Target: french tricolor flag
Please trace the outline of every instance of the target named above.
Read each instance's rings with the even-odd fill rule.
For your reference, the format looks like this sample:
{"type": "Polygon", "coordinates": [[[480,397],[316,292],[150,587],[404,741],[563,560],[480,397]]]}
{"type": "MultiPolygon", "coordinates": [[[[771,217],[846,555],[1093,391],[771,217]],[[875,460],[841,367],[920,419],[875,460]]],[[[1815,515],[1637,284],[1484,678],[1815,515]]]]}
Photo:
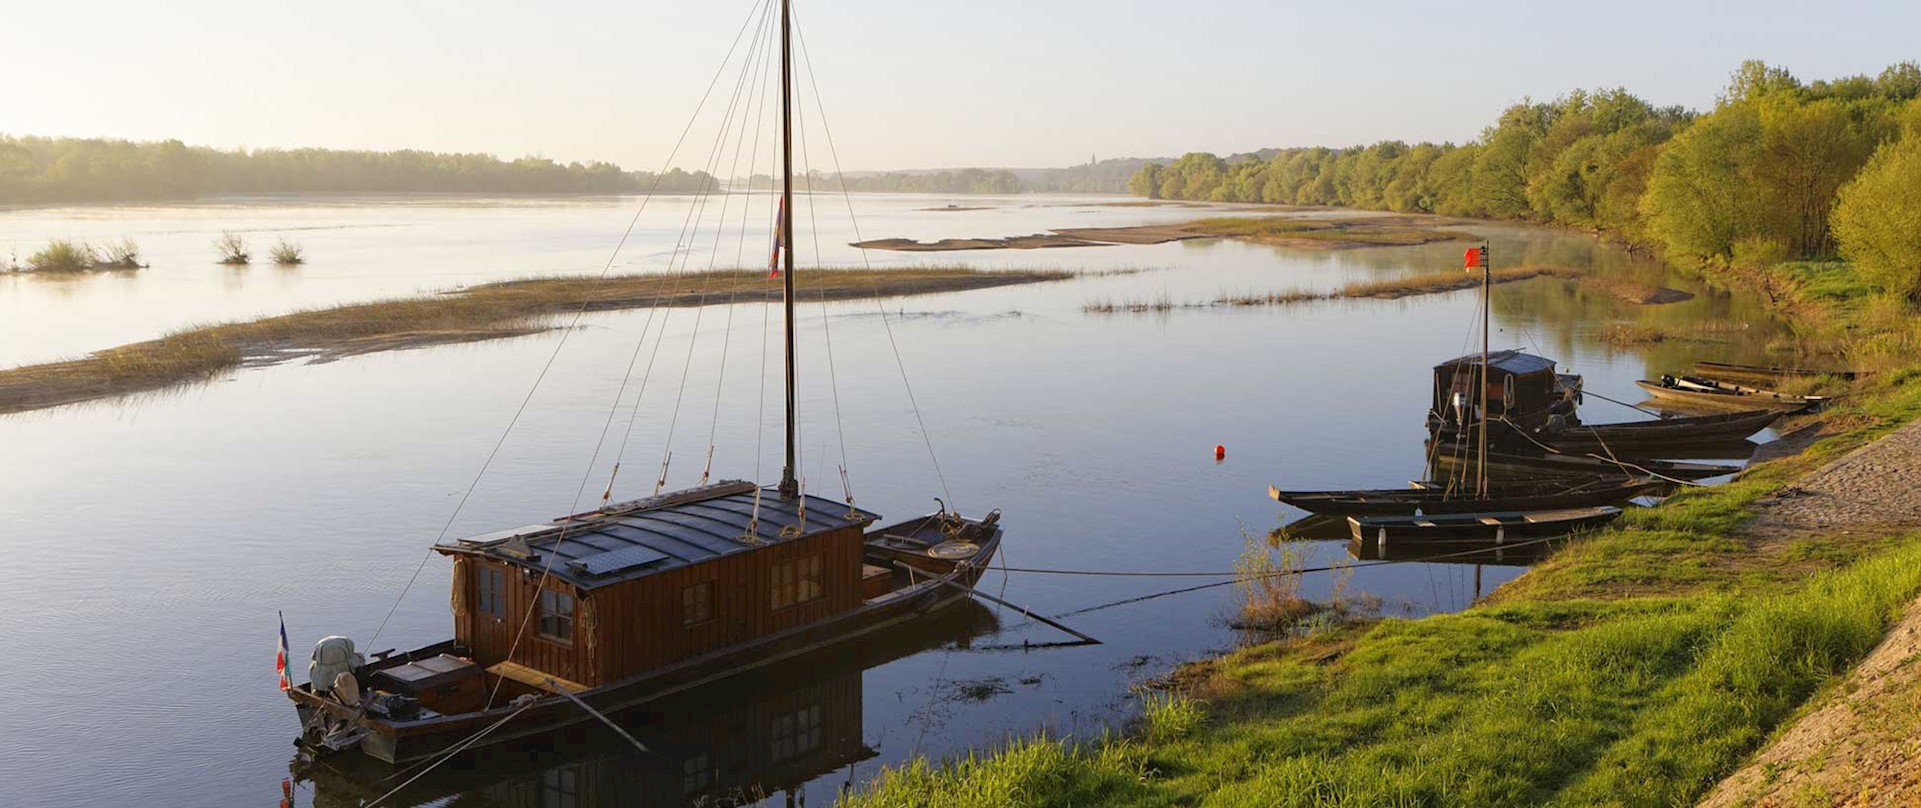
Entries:
{"type": "Polygon", "coordinates": [[[785,231],[785,209],[786,201],[784,195],[779,201],[775,217],[774,234],[769,266],[770,270],[769,278],[780,278],[780,263],[785,231]]]}
{"type": "Polygon", "coordinates": [[[291,690],[291,685],[287,667],[288,645],[287,635],[284,623],[284,613],[279,613],[280,619],[278,645],[275,667],[278,674],[279,688],[283,691],[291,690]]]}

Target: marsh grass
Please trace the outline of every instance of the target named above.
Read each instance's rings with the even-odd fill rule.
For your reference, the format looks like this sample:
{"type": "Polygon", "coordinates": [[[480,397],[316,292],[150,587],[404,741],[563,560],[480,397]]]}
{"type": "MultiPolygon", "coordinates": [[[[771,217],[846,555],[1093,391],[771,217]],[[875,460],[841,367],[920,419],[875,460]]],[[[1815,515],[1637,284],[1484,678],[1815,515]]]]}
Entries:
{"type": "MultiPolygon", "coordinates": [[[[271,361],[297,354],[345,355],[527,334],[546,329],[548,317],[583,310],[595,311],[656,306],[693,306],[731,301],[745,303],[779,300],[781,287],[758,269],[663,275],[534,278],[483,285],[452,293],[302,311],[246,322],[197,326],[158,339],[113,348],[79,359],[0,370],[0,413],[29,410],[206,379],[246,361],[271,361]]],[[[1072,278],[1072,273],[1052,270],[987,271],[951,265],[896,269],[816,269],[797,277],[797,290],[803,301],[837,300],[956,291],[1072,278]]]]}
{"type": "Polygon", "coordinates": [[[29,271],[42,272],[79,272],[93,269],[98,262],[98,256],[93,248],[82,240],[56,239],[49,242],[47,246],[29,256],[26,267],[29,271]]]}
{"type": "Polygon", "coordinates": [[[1269,537],[1259,537],[1242,527],[1243,549],[1234,566],[1241,599],[1236,612],[1226,620],[1229,627],[1242,631],[1275,632],[1286,631],[1304,618],[1318,611],[1319,607],[1299,594],[1300,571],[1304,566],[1305,552],[1299,542],[1269,537]]]}
{"type": "Polygon", "coordinates": [[[269,255],[273,263],[280,266],[296,266],[304,263],[304,250],[300,245],[285,238],[281,238],[270,250],[269,255]]]}
{"type": "Polygon", "coordinates": [[[1623,348],[1650,345],[1669,342],[1720,343],[1732,342],[1731,336],[1746,330],[1746,324],[1726,321],[1704,320],[1679,324],[1641,322],[1611,323],[1596,332],[1596,338],[1605,344],[1623,348]]]}
{"type": "MultiPolygon", "coordinates": [[[[1349,298],[1395,299],[1405,297],[1449,292],[1479,287],[1483,282],[1482,274],[1466,272],[1443,272],[1382,279],[1352,281],[1333,291],[1292,290],[1260,294],[1252,293],[1233,295],[1224,294],[1215,300],[1216,305],[1244,306],[1281,305],[1302,302],[1349,298]]],[[[1574,271],[1554,267],[1529,265],[1493,271],[1490,278],[1493,284],[1511,283],[1544,276],[1573,277],[1574,271]]]]}
{"type": "Polygon", "coordinates": [[[247,243],[241,235],[232,231],[225,231],[215,240],[214,246],[218,263],[224,265],[246,265],[251,263],[251,257],[247,243]]]}
{"type": "Polygon", "coordinates": [[[1168,292],[1163,291],[1152,297],[1138,298],[1134,297],[1090,299],[1082,305],[1082,312],[1089,313],[1109,314],[1116,313],[1142,313],[1165,312],[1180,308],[1192,307],[1196,304],[1182,302],[1176,303],[1168,292]]]}
{"type": "Polygon", "coordinates": [[[1271,217],[1205,218],[1188,224],[1183,228],[1210,235],[1261,241],[1298,242],[1321,242],[1345,246],[1407,246],[1472,238],[1466,233],[1413,226],[1415,220],[1404,217],[1360,217],[1349,219],[1314,219],[1271,217]]]}

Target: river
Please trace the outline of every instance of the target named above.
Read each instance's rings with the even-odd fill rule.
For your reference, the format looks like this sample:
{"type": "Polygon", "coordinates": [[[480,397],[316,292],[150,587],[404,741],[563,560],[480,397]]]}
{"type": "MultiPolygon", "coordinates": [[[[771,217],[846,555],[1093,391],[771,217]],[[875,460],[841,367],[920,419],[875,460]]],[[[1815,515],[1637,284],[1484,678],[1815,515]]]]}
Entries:
{"type": "MultiPolygon", "coordinates": [[[[616,499],[647,495],[665,459],[670,487],[694,483],[712,440],[715,476],[773,479],[779,471],[779,356],[763,305],[590,314],[580,328],[526,337],[234,371],[208,383],[162,393],[0,417],[0,541],[13,573],[0,593],[0,641],[14,653],[0,673],[0,804],[266,805],[280,801],[297,725],[272,673],[278,613],[284,613],[298,681],[311,643],[327,633],[367,638],[399,602],[376,646],[412,648],[447,636],[447,560],[424,555],[434,540],[542,520],[592,505],[619,456],[616,499]],[[513,417],[550,358],[555,361],[516,422],[513,417]],[[456,512],[497,440],[501,448],[456,512]]],[[[937,495],[971,514],[1002,509],[1006,566],[1071,570],[1212,571],[1232,569],[1248,535],[1261,537],[1288,516],[1264,488],[1396,487],[1421,474],[1430,367],[1478,347],[1477,292],[1266,307],[1194,307],[1139,314],[1087,314],[1090,300],[1164,298],[1177,303],[1459,268],[1463,243],[1314,252],[1218,240],[1153,245],[933,254],[868,253],[875,265],[1049,266],[1085,272],[1072,281],[802,308],[802,469],[812,492],[839,499],[842,444],[858,505],[896,519],[928,511],[937,495]]],[[[950,755],[1040,730],[1085,739],[1131,714],[1130,685],[1246,639],[1223,624],[1238,595],[1228,586],[1085,611],[1065,619],[1103,645],[1021,650],[1065,638],[1008,610],[983,604],[926,627],[697,691],[626,718],[659,755],[641,756],[587,727],[538,747],[460,760],[400,794],[399,804],[677,804],[749,795],[826,804],[838,789],[916,754],[950,755]]],[[[50,237],[135,238],[150,269],[73,277],[0,275],[0,367],[71,356],[187,326],[529,275],[599,271],[634,212],[633,199],[411,197],[226,198],[198,203],[0,211],[0,248],[26,254],[50,237]],[[228,229],[264,248],[282,235],[302,242],[311,259],[297,268],[216,266],[211,241],[228,229]]],[[[1646,308],[1552,277],[1496,287],[1493,344],[1549,355],[1607,397],[1640,401],[1632,382],[1700,358],[1754,360],[1774,329],[1756,302],[1716,293],[1580,234],[1489,224],[1462,228],[1489,241],[1496,267],[1549,262],[1693,291],[1689,301],[1646,308]],[[1716,340],[1617,350],[1596,337],[1611,322],[1718,323],[1716,340]]],[[[1115,205],[1113,197],[854,197],[862,237],[1006,237],[1057,228],[1170,222],[1221,210],[1115,205]]],[[[1457,609],[1524,568],[1427,563],[1355,568],[1344,592],[1392,617],[1457,609]]],[[[1043,614],[1061,615],[1197,582],[991,572],[982,589],[1043,614]]],[[[677,233],[690,199],[652,202],[613,265],[617,271],[662,271],[676,254],[697,269],[765,255],[762,243],[688,245],[677,233]]],[[[343,765],[293,782],[294,805],[339,805],[385,792],[384,772],[343,765]]],[[[854,229],[838,197],[822,199],[804,263],[859,264],[854,229]]],[[[1301,547],[1310,567],[1348,557],[1340,541],[1301,547]]],[[[1589,399],[1588,420],[1634,420],[1638,413],[1589,399]]],[[[1312,573],[1302,592],[1325,598],[1336,578],[1312,573]]]]}

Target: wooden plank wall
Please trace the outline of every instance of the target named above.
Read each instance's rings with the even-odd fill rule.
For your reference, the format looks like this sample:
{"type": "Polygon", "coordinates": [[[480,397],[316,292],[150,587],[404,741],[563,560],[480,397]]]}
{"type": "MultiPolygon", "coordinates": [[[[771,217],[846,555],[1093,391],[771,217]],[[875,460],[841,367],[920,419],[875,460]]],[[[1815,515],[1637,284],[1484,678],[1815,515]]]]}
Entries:
{"type": "Polygon", "coordinates": [[[587,671],[583,663],[585,640],[582,601],[569,583],[551,577],[546,588],[576,595],[575,636],[571,645],[540,637],[538,619],[527,620],[528,610],[535,607],[540,574],[517,566],[482,558],[465,558],[455,565],[454,599],[464,601],[465,609],[455,608],[455,635],[458,641],[472,648],[478,662],[483,668],[505,659],[509,649],[514,648],[513,661],[570,680],[591,686],[597,683],[581,678],[587,671]],[[505,574],[503,598],[506,616],[498,618],[479,614],[473,582],[479,568],[497,568],[505,574]],[[515,634],[521,631],[525,619],[524,633],[516,647],[515,634]]]}
{"type": "Polygon", "coordinates": [[[849,527],[664,572],[593,591],[590,597],[600,638],[591,664],[599,678],[590,684],[609,682],[735,643],[742,642],[853,609],[861,603],[859,572],[863,537],[857,527],[849,527]],[[817,554],[823,558],[822,598],[774,612],[771,607],[771,576],[774,563],[817,554]],[[692,627],[683,623],[683,589],[701,583],[710,584],[714,619],[692,627]]]}
{"type": "MultiPolygon", "coordinates": [[[[672,570],[576,594],[575,637],[571,645],[538,637],[538,622],[529,622],[513,656],[513,661],[593,687],[712,650],[805,624],[861,605],[862,535],[858,527],[848,527],[672,570]],[[772,565],[815,553],[822,557],[822,598],[774,612],[771,608],[772,565]],[[711,585],[713,619],[694,626],[683,625],[683,589],[701,583],[711,585]]],[[[482,558],[457,557],[452,581],[456,639],[472,648],[481,666],[503,660],[536,597],[537,572],[530,575],[517,566],[482,558]],[[495,618],[478,614],[473,579],[482,565],[504,571],[506,616],[495,618]]],[[[552,578],[547,588],[571,593],[573,585],[552,578]]]]}

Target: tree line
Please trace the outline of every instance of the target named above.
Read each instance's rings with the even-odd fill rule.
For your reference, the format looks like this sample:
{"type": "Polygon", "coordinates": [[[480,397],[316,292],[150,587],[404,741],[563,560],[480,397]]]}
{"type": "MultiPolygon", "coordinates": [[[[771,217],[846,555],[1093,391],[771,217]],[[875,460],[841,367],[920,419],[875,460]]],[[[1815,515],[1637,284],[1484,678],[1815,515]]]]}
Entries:
{"type": "Polygon", "coordinates": [[[412,150],[372,151],[313,149],[224,150],[186,145],[177,140],[138,142],[129,140],[0,136],[0,203],[28,203],[165,199],[224,193],[361,192],[623,193],[634,192],[692,193],[719,186],[711,175],[676,168],[661,175],[629,171],[606,162],[564,163],[532,156],[508,161],[486,154],[451,154],[412,150]]]}
{"type": "Polygon", "coordinates": [[[1509,107],[1471,143],[1386,142],[1345,148],[1291,148],[1233,160],[1193,152],[1166,164],[1148,163],[1129,179],[1129,193],[1150,198],[1336,206],[1547,223],[1589,229],[1655,250],[1678,262],[1725,267],[1842,255],[1882,288],[1921,300],[1921,66],[1906,61],[1877,74],[1805,83],[1781,68],[1754,61],[1741,65],[1711,111],[1655,106],[1623,89],[1572,92],[1549,103],[1526,101],[1509,107]]]}

